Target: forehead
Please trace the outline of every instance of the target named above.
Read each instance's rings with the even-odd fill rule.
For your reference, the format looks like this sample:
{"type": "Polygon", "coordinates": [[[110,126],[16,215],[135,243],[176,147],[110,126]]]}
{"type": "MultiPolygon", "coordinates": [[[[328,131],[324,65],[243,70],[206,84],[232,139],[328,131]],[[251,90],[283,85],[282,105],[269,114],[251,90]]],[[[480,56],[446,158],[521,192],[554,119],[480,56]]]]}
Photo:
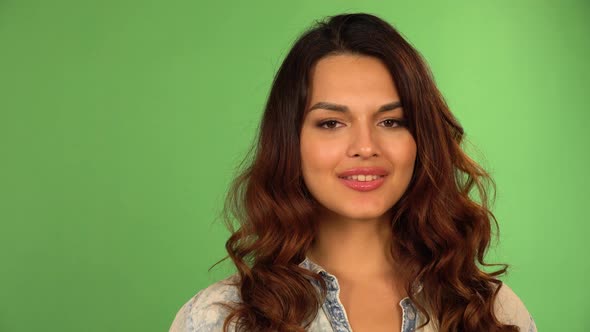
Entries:
{"type": "Polygon", "coordinates": [[[310,85],[310,102],[328,99],[339,99],[329,101],[350,102],[358,101],[358,98],[373,99],[375,103],[379,103],[383,101],[399,100],[398,94],[395,85],[394,80],[385,64],[379,58],[362,55],[350,55],[331,55],[323,58],[318,61],[310,73],[311,80],[310,85]]]}

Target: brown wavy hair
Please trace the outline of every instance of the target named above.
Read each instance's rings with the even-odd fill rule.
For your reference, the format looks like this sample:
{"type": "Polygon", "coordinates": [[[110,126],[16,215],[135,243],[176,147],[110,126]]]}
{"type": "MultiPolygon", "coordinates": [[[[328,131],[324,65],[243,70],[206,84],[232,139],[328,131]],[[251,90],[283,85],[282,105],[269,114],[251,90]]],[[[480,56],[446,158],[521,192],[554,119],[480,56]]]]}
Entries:
{"type": "Polygon", "coordinates": [[[492,235],[492,219],[498,231],[497,221],[490,209],[488,191],[491,185],[495,197],[495,183],[487,172],[464,152],[461,146],[464,136],[464,129],[453,115],[435,84],[432,73],[419,53],[389,24],[376,16],[364,13],[330,16],[317,22],[297,39],[282,63],[274,78],[258,131],[257,139],[242,162],[228,192],[221,216],[232,234],[226,243],[227,255],[237,267],[239,278],[237,284],[241,298],[241,303],[225,304],[230,310],[224,325],[225,332],[233,320],[238,331],[304,331],[314,319],[326,296],[326,285],[321,276],[299,266],[313,241],[318,227],[313,218],[319,205],[306,188],[302,176],[299,141],[310,87],[310,71],[319,59],[329,55],[348,54],[376,57],[384,63],[393,77],[409,124],[408,128],[416,141],[417,153],[414,172],[406,192],[393,207],[391,254],[408,275],[406,290],[414,304],[439,331],[519,331],[516,326],[502,324],[494,315],[494,301],[502,283],[497,277],[507,272],[508,264],[490,264],[483,261],[492,235]],[[481,269],[485,266],[500,266],[497,271],[486,272],[481,269]],[[309,279],[318,280],[322,290],[317,292],[309,279]],[[470,197],[475,187],[480,202],[470,197]],[[421,285],[421,292],[415,292],[417,284],[421,285]]]}

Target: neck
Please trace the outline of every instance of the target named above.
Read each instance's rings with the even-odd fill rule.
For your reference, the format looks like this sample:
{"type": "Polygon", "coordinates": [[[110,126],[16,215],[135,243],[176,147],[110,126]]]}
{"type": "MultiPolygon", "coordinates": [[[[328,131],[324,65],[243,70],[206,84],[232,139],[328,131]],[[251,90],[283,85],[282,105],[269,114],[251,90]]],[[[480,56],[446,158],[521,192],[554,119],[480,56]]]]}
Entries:
{"type": "Polygon", "coordinates": [[[391,277],[394,271],[394,263],[390,253],[391,235],[390,219],[387,214],[379,218],[358,220],[346,218],[332,214],[318,218],[318,232],[312,245],[307,254],[310,259],[320,265],[330,273],[339,277],[344,277],[348,279],[359,279],[376,277],[385,278],[391,277]]]}

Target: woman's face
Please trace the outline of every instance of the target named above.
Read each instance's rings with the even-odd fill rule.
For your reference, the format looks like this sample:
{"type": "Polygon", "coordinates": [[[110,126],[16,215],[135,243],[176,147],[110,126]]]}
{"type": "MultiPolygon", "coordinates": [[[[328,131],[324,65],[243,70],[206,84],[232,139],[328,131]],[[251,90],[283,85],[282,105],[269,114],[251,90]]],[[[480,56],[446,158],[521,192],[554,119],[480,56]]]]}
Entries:
{"type": "Polygon", "coordinates": [[[353,55],[331,55],[319,60],[311,73],[311,93],[301,131],[300,148],[304,181],[311,194],[327,210],[343,217],[354,219],[372,219],[381,217],[400,199],[411,181],[416,155],[416,143],[406,126],[402,107],[395,104],[400,101],[393,79],[386,67],[378,58],[353,55]],[[376,180],[362,182],[362,177],[345,180],[343,172],[351,170],[356,174],[379,176],[376,180]],[[353,170],[364,166],[370,169],[353,170]]]}

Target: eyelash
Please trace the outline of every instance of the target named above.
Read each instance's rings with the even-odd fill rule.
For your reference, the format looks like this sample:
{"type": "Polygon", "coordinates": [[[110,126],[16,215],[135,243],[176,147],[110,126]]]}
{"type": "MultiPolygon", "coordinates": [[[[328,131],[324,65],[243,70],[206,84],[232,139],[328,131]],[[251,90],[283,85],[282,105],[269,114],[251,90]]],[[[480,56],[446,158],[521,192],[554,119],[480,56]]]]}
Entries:
{"type": "MultiPolygon", "coordinates": [[[[396,125],[398,126],[386,127],[387,128],[394,128],[403,127],[407,126],[407,120],[403,119],[386,119],[380,122],[391,121],[398,124],[396,125]]],[[[332,123],[340,123],[339,121],[335,120],[324,120],[326,121],[322,121],[317,124],[317,127],[324,129],[331,130],[338,129],[336,128],[328,128],[324,127],[325,124],[332,123]]]]}

